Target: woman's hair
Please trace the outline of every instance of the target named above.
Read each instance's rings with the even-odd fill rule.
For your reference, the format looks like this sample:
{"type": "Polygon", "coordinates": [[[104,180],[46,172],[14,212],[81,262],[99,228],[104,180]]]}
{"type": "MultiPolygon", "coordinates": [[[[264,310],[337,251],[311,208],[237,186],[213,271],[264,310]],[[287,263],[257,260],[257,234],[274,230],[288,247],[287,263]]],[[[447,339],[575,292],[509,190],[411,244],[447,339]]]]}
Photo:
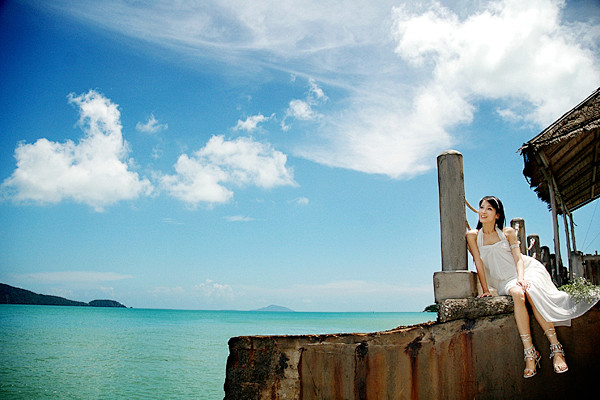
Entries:
{"type": "MultiPolygon", "coordinates": [[[[480,200],[479,204],[480,208],[483,201],[487,201],[495,210],[498,216],[496,223],[497,227],[502,230],[506,221],[504,209],[502,202],[498,198],[494,196],[485,196],[480,200]]],[[[482,223],[478,220],[476,229],[482,229],[482,223]]]]}

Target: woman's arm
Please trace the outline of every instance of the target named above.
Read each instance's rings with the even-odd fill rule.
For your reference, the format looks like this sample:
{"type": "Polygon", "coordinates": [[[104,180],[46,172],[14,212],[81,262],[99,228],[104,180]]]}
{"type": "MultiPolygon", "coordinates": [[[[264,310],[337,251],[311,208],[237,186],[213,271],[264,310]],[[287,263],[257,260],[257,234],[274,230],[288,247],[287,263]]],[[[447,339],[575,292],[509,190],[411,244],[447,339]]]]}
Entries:
{"type": "Polygon", "coordinates": [[[477,230],[469,230],[466,235],[467,240],[468,248],[472,256],[477,270],[478,276],[482,289],[483,293],[478,297],[486,297],[491,296],[487,283],[484,266],[482,259],[481,259],[477,244],[477,230]]]}
{"type": "Polygon", "coordinates": [[[503,231],[508,241],[511,248],[511,253],[513,257],[515,263],[517,274],[517,284],[527,291],[529,284],[524,278],[524,264],[521,252],[520,251],[520,247],[516,232],[513,228],[509,227],[505,227],[503,231]]]}

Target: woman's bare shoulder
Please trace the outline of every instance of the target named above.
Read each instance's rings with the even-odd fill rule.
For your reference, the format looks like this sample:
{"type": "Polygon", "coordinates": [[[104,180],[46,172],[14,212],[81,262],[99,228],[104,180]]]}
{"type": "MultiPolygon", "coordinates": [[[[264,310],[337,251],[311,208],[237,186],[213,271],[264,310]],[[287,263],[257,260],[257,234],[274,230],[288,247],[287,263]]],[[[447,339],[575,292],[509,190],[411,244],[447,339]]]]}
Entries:
{"type": "Polygon", "coordinates": [[[478,232],[478,230],[476,229],[472,229],[468,231],[467,230],[466,237],[468,238],[472,238],[477,236],[478,232]]]}

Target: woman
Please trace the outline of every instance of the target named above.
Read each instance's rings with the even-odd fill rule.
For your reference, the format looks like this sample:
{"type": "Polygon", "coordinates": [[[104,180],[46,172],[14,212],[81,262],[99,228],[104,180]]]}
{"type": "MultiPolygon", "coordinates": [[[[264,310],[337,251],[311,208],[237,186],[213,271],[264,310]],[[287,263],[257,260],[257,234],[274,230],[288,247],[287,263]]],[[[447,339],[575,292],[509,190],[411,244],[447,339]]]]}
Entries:
{"type": "Polygon", "coordinates": [[[540,262],[531,257],[522,255],[515,230],[510,227],[504,227],[505,221],[504,209],[500,200],[493,196],[486,196],[479,203],[479,221],[476,229],[467,232],[467,243],[474,260],[482,290],[480,297],[490,297],[490,287],[496,288],[499,295],[511,295],[514,301],[514,314],[517,326],[524,348],[525,363],[524,378],[529,378],[536,375],[541,356],[534,346],[531,337],[529,316],[526,306],[526,301],[530,304],[536,319],[550,342],[551,357],[555,373],[563,373],[568,370],[563,349],[556,336],[555,325],[570,325],[570,320],[582,315],[594,305],[584,302],[578,303],[568,294],[556,288],[545,268],[540,262]]]}

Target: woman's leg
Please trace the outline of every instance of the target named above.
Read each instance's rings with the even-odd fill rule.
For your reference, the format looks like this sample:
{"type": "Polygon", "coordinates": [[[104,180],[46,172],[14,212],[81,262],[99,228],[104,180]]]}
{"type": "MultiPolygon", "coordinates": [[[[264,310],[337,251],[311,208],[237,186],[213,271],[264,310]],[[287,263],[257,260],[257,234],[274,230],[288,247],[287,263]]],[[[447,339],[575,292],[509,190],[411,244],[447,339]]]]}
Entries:
{"type": "MultiPolygon", "coordinates": [[[[551,345],[555,346],[560,344],[557,337],[554,327],[553,323],[546,321],[544,317],[538,311],[533,302],[529,296],[526,297],[531,306],[533,311],[534,316],[537,321],[547,337],[551,345]]],[[[562,372],[568,369],[565,358],[563,353],[555,353],[553,359],[554,369],[558,372],[562,372]]]]}
{"type": "Polygon", "coordinates": [[[512,296],[514,304],[514,314],[518,330],[520,334],[530,334],[530,326],[529,315],[526,306],[525,299],[525,294],[521,288],[516,286],[509,290],[509,294],[512,296]]]}
{"type": "Polygon", "coordinates": [[[535,375],[536,371],[536,357],[531,356],[527,357],[528,352],[532,355],[535,353],[531,336],[529,316],[525,302],[526,300],[525,294],[520,286],[515,286],[509,290],[509,294],[512,296],[514,304],[514,314],[517,327],[522,340],[526,357],[525,358],[526,365],[524,375],[524,377],[529,377],[535,375]]]}

